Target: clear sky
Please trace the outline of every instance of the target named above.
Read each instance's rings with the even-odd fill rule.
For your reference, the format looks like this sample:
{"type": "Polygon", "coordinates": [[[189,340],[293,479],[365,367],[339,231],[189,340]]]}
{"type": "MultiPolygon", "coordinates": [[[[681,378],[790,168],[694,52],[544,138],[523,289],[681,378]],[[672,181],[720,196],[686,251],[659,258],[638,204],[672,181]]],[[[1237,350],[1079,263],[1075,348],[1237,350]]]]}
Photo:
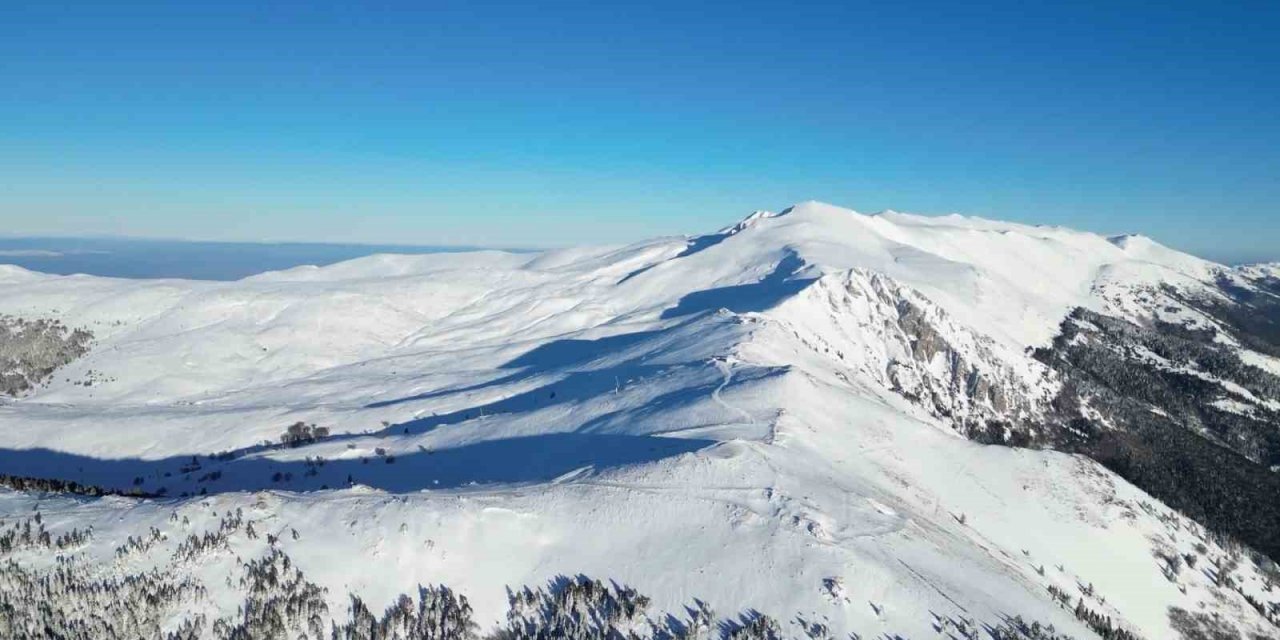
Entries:
{"type": "Polygon", "coordinates": [[[869,212],[887,208],[924,213],[954,212],[1112,232],[1143,232],[1171,245],[1222,259],[1280,258],[1280,2],[869,3],[701,2],[341,2],[32,2],[0,2],[0,234],[105,234],[227,240],[274,240],[539,246],[635,240],[647,236],[711,231],[756,210],[814,198],[869,212]]]}

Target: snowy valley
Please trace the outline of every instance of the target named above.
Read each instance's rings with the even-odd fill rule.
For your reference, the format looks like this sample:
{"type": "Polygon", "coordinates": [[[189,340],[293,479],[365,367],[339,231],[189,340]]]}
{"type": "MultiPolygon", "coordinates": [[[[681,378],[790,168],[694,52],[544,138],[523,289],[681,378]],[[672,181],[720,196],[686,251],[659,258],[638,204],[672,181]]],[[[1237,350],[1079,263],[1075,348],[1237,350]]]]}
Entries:
{"type": "Polygon", "coordinates": [[[371,256],[324,267],[301,267],[228,282],[53,276],[0,265],[0,626],[0,637],[285,638],[551,637],[1185,639],[1280,638],[1280,266],[1227,267],[1172,250],[1141,236],[1116,237],[958,216],[869,215],[810,201],[702,236],[527,254],[496,252],[371,256]]]}

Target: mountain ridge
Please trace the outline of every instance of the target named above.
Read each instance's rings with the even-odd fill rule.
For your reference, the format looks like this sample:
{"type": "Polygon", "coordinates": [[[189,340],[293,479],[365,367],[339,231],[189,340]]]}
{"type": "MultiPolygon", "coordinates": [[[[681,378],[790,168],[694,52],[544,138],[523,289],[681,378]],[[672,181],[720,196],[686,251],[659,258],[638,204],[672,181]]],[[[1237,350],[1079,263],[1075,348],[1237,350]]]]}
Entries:
{"type": "MultiPolygon", "coordinates": [[[[76,563],[121,574],[158,567],[208,587],[193,609],[212,622],[240,605],[236,561],[278,549],[327,592],[327,611],[340,619],[352,592],[377,609],[418,584],[445,584],[469,597],[484,628],[501,627],[509,588],[580,574],[623,581],[652,596],[659,611],[679,611],[697,596],[726,614],[754,609],[781,619],[785,637],[812,637],[813,622],[835,635],[934,637],[961,617],[996,627],[1014,615],[1054,624],[1074,638],[1188,637],[1217,625],[1240,637],[1270,637],[1280,628],[1268,510],[1280,449],[1273,403],[1280,403],[1280,380],[1267,364],[1280,357],[1280,291],[1272,268],[1231,269],[1137,239],[1117,243],[1097,234],[965,218],[927,218],[892,212],[871,216],[812,201],[776,214],[760,212],[710,235],[530,254],[485,253],[369,258],[218,283],[21,275],[0,281],[0,314],[59,320],[93,334],[93,345],[19,398],[0,403],[0,461],[8,474],[152,494],[141,499],[0,493],[5,519],[40,509],[58,530],[92,523],[96,541],[75,552],[76,563]],[[178,546],[189,535],[213,535],[237,511],[277,540],[269,544],[236,524],[226,541],[193,563],[178,546]],[[154,551],[113,561],[113,550],[154,527],[154,551]],[[399,568],[383,577],[334,558],[392,562],[399,568]],[[1184,460],[1184,476],[1159,460],[1184,460]],[[1207,564],[1187,571],[1187,555],[1207,564]]],[[[48,558],[26,551],[9,558],[37,571],[48,558]]],[[[163,616],[175,626],[185,610],[171,603],[163,616]]],[[[217,637],[209,624],[196,637],[217,637]]]]}

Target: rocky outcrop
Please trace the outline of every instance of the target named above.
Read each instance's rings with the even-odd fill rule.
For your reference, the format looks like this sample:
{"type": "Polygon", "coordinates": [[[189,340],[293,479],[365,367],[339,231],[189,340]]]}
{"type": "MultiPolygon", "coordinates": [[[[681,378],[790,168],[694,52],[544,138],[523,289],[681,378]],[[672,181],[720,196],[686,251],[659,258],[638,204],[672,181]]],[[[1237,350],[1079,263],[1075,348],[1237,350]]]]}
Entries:
{"type": "Polygon", "coordinates": [[[795,298],[770,313],[813,352],[836,363],[851,376],[859,376],[905,398],[972,438],[1001,443],[1030,444],[1048,435],[1042,427],[1049,403],[1057,391],[1057,383],[1048,368],[954,321],[943,309],[912,289],[882,274],[854,270],[823,277],[795,298]]]}

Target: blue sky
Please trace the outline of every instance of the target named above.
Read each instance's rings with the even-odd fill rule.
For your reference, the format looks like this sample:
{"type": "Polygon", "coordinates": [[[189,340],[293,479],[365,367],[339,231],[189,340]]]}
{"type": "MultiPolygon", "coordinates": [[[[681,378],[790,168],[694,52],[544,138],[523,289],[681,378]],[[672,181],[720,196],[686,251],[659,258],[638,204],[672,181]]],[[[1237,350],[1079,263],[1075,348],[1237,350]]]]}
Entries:
{"type": "Polygon", "coordinates": [[[1225,259],[1280,258],[1280,3],[1032,3],[822,3],[799,8],[776,2],[692,3],[484,3],[415,2],[27,3],[0,4],[0,224],[8,234],[102,234],[223,240],[274,240],[539,246],[632,240],[654,235],[710,231],[756,210],[814,198],[868,211],[956,212],[1113,232],[1141,231],[1174,246],[1225,259]]]}

